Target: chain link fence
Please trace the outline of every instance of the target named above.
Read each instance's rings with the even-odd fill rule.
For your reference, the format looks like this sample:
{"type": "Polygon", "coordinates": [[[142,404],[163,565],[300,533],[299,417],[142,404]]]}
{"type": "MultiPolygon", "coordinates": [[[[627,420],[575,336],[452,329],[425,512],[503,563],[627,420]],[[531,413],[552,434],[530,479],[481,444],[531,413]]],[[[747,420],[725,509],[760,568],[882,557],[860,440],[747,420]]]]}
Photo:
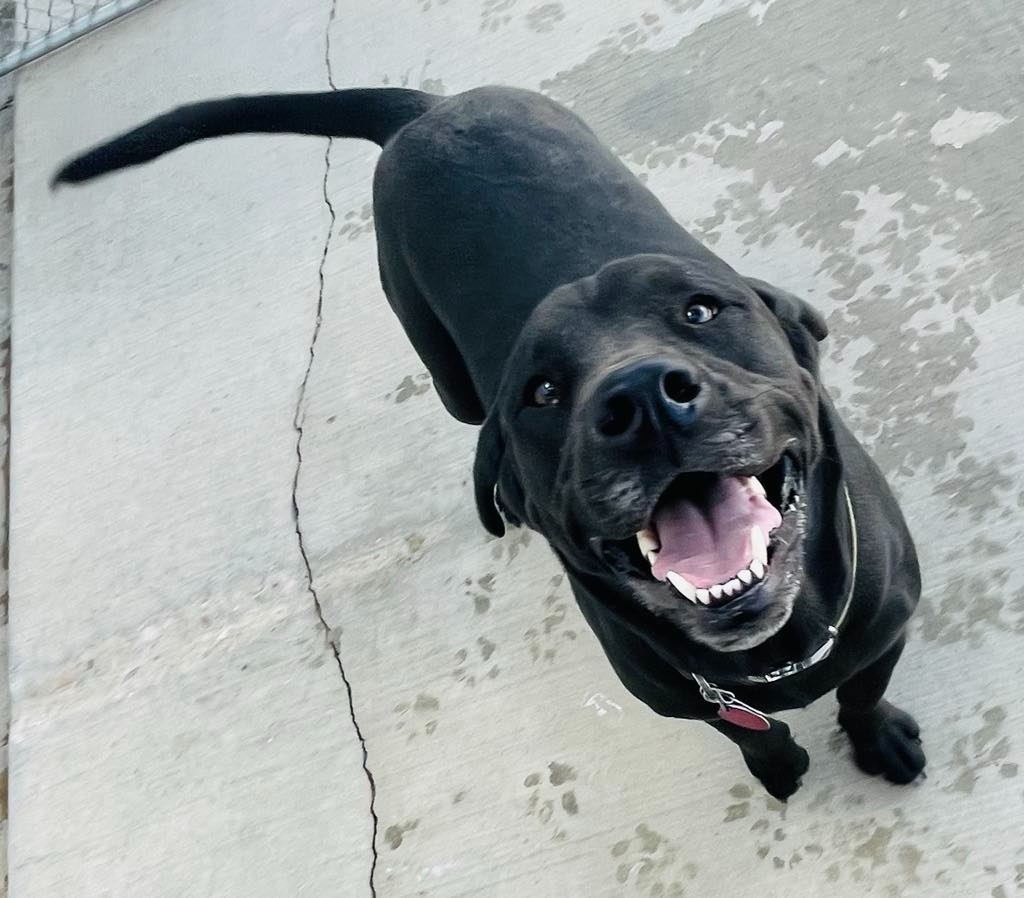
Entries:
{"type": "Polygon", "coordinates": [[[0,0],[0,76],[57,48],[111,21],[117,17],[140,7],[153,0],[0,0]]]}

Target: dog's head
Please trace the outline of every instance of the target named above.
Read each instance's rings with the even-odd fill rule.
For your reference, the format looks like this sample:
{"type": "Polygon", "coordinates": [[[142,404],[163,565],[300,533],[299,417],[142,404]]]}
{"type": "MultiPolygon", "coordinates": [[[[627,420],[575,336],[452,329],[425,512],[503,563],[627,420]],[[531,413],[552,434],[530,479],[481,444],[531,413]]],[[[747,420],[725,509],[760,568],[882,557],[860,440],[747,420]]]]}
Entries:
{"type": "Polygon", "coordinates": [[[742,278],[717,259],[690,262],[665,256],[639,255],[609,263],[595,275],[554,290],[535,309],[507,363],[499,392],[480,436],[475,468],[477,504],[485,527],[497,536],[505,532],[502,516],[540,532],[571,567],[612,579],[629,595],[703,645],[719,651],[740,651],[762,643],[787,623],[802,585],[807,473],[819,454],[817,344],[827,333],[823,319],[801,300],[763,283],[742,278]]]}

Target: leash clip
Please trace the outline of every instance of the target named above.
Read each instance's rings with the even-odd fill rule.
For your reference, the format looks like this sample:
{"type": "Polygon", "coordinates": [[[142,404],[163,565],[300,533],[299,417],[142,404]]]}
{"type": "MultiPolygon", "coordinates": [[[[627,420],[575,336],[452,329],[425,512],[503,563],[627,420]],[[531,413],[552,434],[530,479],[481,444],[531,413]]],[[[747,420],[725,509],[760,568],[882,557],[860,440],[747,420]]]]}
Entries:
{"type": "Polygon", "coordinates": [[[771,726],[769,719],[757,709],[739,700],[733,692],[718,687],[712,684],[699,674],[692,674],[694,679],[698,686],[701,696],[705,701],[718,706],[718,717],[727,722],[746,729],[758,731],[765,731],[770,730],[771,726]]]}
{"type": "Polygon", "coordinates": [[[713,685],[701,675],[694,673],[693,677],[699,687],[702,698],[710,703],[727,706],[732,704],[737,701],[735,694],[730,691],[722,689],[713,685]]]}

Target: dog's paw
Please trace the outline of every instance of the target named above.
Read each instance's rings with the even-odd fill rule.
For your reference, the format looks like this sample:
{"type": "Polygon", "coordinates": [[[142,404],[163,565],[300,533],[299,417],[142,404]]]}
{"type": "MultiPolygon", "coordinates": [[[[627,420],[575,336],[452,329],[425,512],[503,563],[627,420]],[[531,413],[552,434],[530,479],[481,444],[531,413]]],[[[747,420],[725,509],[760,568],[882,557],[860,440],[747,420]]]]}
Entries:
{"type": "Polygon", "coordinates": [[[898,784],[910,784],[922,774],[926,761],[920,738],[920,728],[912,716],[883,700],[877,707],[867,714],[858,714],[841,709],[838,718],[839,724],[846,732],[853,746],[855,762],[862,771],[871,775],[881,775],[891,782],[898,784]]]}
{"type": "Polygon", "coordinates": [[[798,790],[802,783],[802,776],[809,770],[810,760],[808,752],[793,741],[782,756],[760,757],[744,756],[749,770],[757,778],[772,797],[784,802],[798,790]]]}

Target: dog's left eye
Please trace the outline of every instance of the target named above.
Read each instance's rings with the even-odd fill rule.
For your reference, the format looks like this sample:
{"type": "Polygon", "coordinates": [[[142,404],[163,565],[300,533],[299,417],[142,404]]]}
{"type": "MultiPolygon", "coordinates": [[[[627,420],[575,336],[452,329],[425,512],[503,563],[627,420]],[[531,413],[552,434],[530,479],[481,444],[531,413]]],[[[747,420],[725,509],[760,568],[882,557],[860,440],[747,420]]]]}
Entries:
{"type": "Polygon", "coordinates": [[[686,319],[691,324],[705,324],[717,315],[718,309],[717,304],[709,298],[702,298],[691,301],[686,310],[686,319]]]}
{"type": "Polygon", "coordinates": [[[528,403],[536,407],[545,407],[558,405],[561,400],[561,392],[558,386],[550,380],[538,378],[529,387],[527,393],[528,403]]]}

